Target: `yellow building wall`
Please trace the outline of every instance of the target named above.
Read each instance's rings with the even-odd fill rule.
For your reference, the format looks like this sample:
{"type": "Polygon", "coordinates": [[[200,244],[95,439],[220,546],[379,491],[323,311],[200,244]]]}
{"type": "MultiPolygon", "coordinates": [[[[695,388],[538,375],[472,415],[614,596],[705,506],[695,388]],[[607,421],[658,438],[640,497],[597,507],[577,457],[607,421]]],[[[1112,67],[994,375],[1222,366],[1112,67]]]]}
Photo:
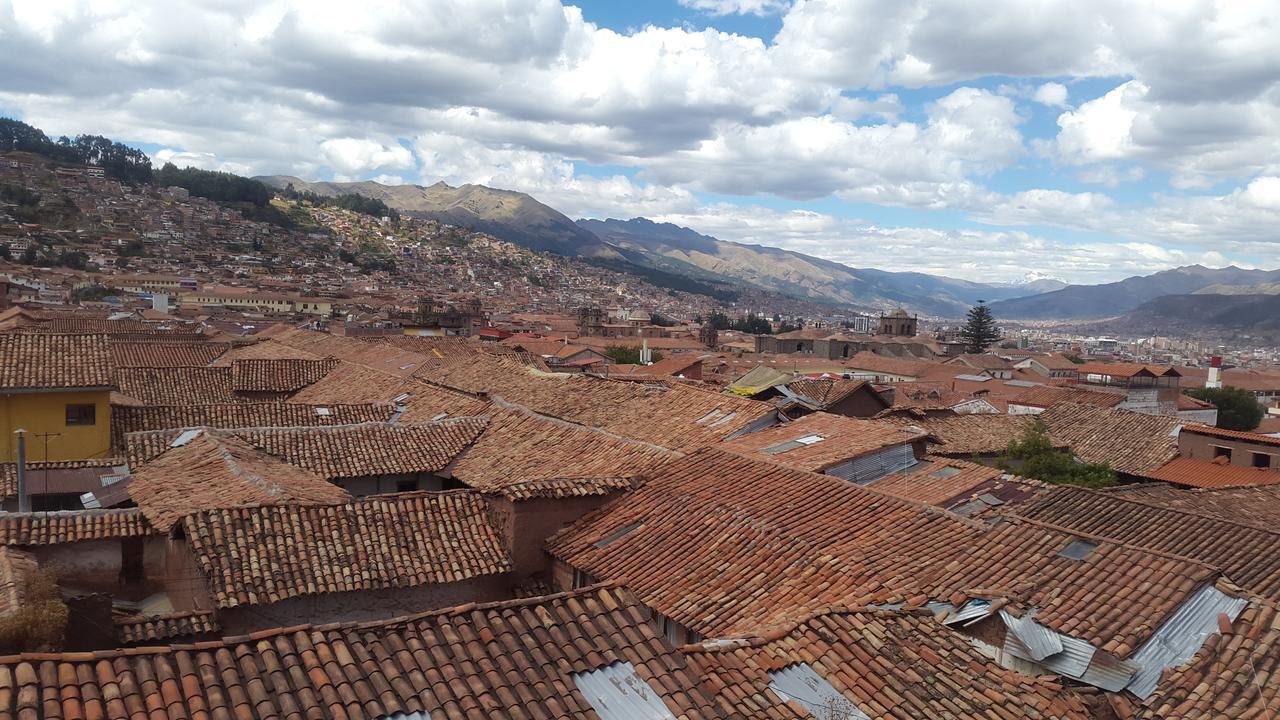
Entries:
{"type": "Polygon", "coordinates": [[[110,396],[108,390],[88,392],[60,392],[0,395],[0,462],[16,462],[17,439],[13,432],[19,428],[27,430],[27,462],[74,460],[106,458],[110,456],[110,396]],[[95,425],[66,426],[66,408],[67,404],[95,404],[95,425]],[[48,438],[48,457],[45,456],[45,438],[36,435],[55,432],[58,436],[48,438]]]}

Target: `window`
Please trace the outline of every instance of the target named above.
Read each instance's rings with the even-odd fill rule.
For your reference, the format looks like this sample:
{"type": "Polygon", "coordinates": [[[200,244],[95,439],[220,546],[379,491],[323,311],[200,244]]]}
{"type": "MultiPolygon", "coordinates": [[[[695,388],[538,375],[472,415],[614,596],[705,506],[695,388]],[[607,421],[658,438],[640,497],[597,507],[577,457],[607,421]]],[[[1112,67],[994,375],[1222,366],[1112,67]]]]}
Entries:
{"type": "Polygon", "coordinates": [[[1253,467],[1266,469],[1271,467],[1271,456],[1266,453],[1258,453],[1256,452],[1252,454],[1252,463],[1253,467]]]}
{"type": "Polygon", "coordinates": [[[636,521],[626,525],[592,544],[594,548],[604,548],[640,527],[644,521],[636,521]]]}
{"type": "Polygon", "coordinates": [[[1214,459],[1224,457],[1230,459],[1232,452],[1231,448],[1220,446],[1213,446],[1213,455],[1214,459]]]}
{"type": "Polygon", "coordinates": [[[415,480],[401,480],[396,482],[396,493],[412,492],[418,490],[418,482],[415,480]]]}
{"type": "Polygon", "coordinates": [[[1097,547],[1096,543],[1080,539],[1073,540],[1058,553],[1059,557],[1075,560],[1083,560],[1097,547]]]}
{"type": "Polygon", "coordinates": [[[68,426],[92,426],[96,424],[96,405],[92,404],[67,404],[65,412],[65,424],[68,426]]]}

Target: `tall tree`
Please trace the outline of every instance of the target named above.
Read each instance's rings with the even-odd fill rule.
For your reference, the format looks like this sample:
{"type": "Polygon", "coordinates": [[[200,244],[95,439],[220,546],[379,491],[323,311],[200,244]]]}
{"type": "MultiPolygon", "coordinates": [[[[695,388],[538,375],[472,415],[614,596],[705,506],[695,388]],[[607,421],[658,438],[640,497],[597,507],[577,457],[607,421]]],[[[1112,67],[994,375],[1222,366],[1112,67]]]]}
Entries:
{"type": "Polygon", "coordinates": [[[1253,431],[1263,418],[1264,412],[1251,392],[1232,387],[1221,388],[1195,388],[1187,390],[1186,394],[1197,399],[1214,404],[1218,409],[1217,426],[1225,429],[1243,431],[1253,431]]]}
{"type": "Polygon", "coordinates": [[[978,304],[969,311],[965,325],[960,330],[959,336],[967,345],[967,352],[977,354],[983,353],[992,345],[1000,340],[1001,336],[994,317],[989,307],[985,305],[985,301],[979,300],[978,304]]]}

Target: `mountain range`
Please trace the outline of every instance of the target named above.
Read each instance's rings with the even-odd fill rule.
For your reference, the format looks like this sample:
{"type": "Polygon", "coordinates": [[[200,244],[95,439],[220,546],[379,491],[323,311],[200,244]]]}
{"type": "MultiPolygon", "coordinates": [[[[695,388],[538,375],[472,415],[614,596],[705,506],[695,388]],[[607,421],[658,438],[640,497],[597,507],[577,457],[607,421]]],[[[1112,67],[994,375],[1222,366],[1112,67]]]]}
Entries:
{"type": "Polygon", "coordinates": [[[355,193],[378,199],[405,214],[475,229],[535,250],[573,256],[643,276],[656,284],[722,296],[726,287],[746,286],[799,298],[868,310],[883,310],[901,306],[915,312],[943,318],[959,318],[980,299],[989,302],[996,317],[1003,320],[1069,321],[1112,320],[1095,326],[1100,330],[1163,334],[1219,327],[1262,328],[1271,322],[1267,313],[1280,305],[1280,272],[1231,267],[1216,269],[1193,265],[1098,285],[1072,285],[1033,274],[1020,283],[980,283],[927,274],[852,267],[789,250],[761,245],[729,242],[681,226],[644,219],[573,219],[526,194],[478,185],[385,185],[375,182],[309,182],[292,176],[265,176],[253,178],[271,186],[328,196],[355,193]]]}
{"type": "Polygon", "coordinates": [[[325,198],[345,194],[358,194],[383,201],[387,205],[405,214],[469,228],[539,251],[579,257],[622,259],[621,255],[591,232],[580,227],[565,215],[523,193],[469,184],[455,187],[439,182],[431,186],[403,185],[386,185],[372,181],[348,182],[309,182],[293,176],[260,176],[253,179],[281,190],[291,185],[297,192],[310,192],[325,198]]]}
{"type": "Polygon", "coordinates": [[[402,185],[390,186],[370,181],[345,183],[309,182],[292,176],[261,176],[254,179],[281,190],[291,185],[295,190],[325,196],[355,193],[375,198],[405,214],[472,228],[535,250],[582,257],[620,269],[632,270],[654,281],[673,276],[714,283],[742,284],[809,300],[880,310],[901,306],[930,316],[959,317],[980,299],[991,301],[1019,297],[1062,287],[1062,282],[1040,278],[1027,283],[987,284],[917,273],[857,268],[795,252],[767,246],[726,242],[677,225],[638,218],[627,220],[573,220],[526,194],[476,185],[450,186],[442,182],[429,186],[402,185]]]}
{"type": "Polygon", "coordinates": [[[1280,294],[1272,293],[1244,294],[1193,294],[1166,295],[1147,302],[1120,316],[1088,326],[1086,332],[1136,336],[1159,335],[1213,339],[1217,341],[1236,340],[1243,336],[1273,344],[1280,339],[1280,294]]]}
{"type": "Polygon", "coordinates": [[[1267,288],[1280,282],[1280,271],[1248,270],[1233,266],[1217,269],[1191,265],[1143,276],[1132,277],[1116,282],[1097,285],[1073,285],[1051,292],[992,303],[992,311],[999,318],[1027,320],[1061,320],[1105,318],[1121,316],[1165,296],[1226,294],[1239,295],[1267,294],[1267,288]]]}

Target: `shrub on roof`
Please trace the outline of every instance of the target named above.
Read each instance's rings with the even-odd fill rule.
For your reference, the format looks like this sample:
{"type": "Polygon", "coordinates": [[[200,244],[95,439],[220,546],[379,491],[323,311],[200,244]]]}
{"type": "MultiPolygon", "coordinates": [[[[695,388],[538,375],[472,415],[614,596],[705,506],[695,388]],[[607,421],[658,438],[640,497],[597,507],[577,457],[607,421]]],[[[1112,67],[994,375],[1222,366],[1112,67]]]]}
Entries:
{"type": "Polygon", "coordinates": [[[58,650],[63,645],[69,615],[69,611],[57,583],[58,573],[55,568],[45,567],[29,574],[23,581],[21,596],[24,602],[19,609],[0,618],[0,653],[6,654],[58,650]]]}
{"type": "Polygon", "coordinates": [[[1108,487],[1116,484],[1116,474],[1108,464],[1079,462],[1072,454],[1054,448],[1043,422],[1038,419],[1025,429],[1020,437],[1009,444],[997,461],[998,468],[1029,478],[1049,483],[1094,488],[1108,487]]]}

